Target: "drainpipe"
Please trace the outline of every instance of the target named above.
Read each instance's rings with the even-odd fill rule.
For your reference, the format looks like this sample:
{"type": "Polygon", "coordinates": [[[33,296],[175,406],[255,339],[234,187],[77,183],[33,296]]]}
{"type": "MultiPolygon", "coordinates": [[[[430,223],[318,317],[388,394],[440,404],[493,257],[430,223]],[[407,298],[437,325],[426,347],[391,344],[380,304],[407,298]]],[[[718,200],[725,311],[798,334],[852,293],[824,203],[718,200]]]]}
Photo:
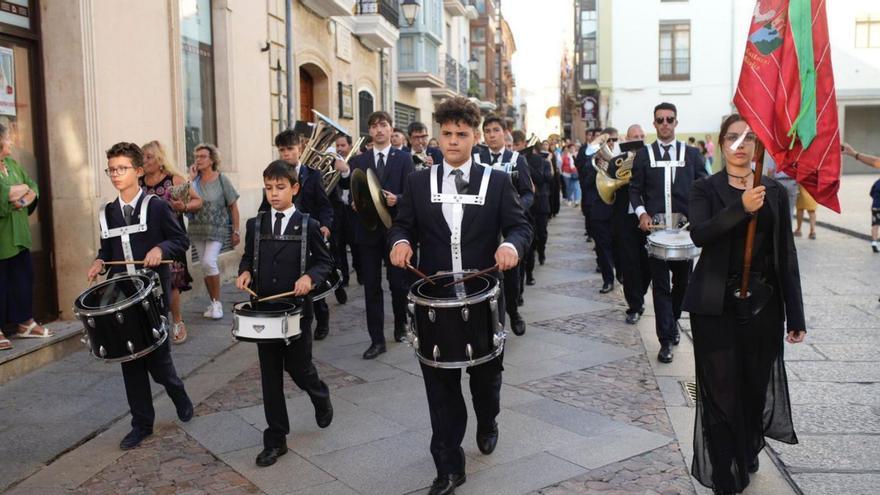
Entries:
{"type": "Polygon", "coordinates": [[[387,89],[386,87],[387,83],[385,79],[385,48],[381,48],[379,53],[380,63],[380,72],[379,76],[380,84],[380,94],[381,92],[380,101],[381,109],[385,111],[389,111],[387,104],[386,97],[387,89]]]}
{"type": "Polygon", "coordinates": [[[293,5],[293,0],[286,0],[285,4],[285,34],[286,56],[287,78],[286,84],[287,100],[287,121],[288,127],[292,127],[292,124],[297,120],[294,111],[296,98],[295,97],[295,72],[293,52],[293,29],[292,25],[293,5]]]}

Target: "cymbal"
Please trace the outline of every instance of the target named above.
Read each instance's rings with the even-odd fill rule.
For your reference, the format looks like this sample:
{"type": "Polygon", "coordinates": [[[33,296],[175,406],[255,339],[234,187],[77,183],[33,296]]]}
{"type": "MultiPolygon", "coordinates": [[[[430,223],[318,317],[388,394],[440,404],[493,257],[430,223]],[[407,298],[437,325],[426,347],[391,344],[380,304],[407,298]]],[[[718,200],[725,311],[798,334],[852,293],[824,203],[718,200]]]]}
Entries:
{"type": "Polygon", "coordinates": [[[390,228],[392,221],[391,215],[385,200],[381,185],[378,178],[372,169],[363,170],[358,168],[351,173],[351,186],[352,199],[360,219],[366,228],[371,231],[376,230],[380,221],[386,228],[390,228]]]}

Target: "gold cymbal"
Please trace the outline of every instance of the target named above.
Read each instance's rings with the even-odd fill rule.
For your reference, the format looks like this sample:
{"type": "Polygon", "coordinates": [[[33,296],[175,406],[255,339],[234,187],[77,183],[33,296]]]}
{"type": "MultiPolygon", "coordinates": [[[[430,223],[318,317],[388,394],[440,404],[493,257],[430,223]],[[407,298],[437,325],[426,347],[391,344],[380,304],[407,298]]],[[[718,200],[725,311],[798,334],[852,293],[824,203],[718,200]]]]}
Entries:
{"type": "Polygon", "coordinates": [[[357,169],[352,172],[351,181],[351,186],[352,199],[360,219],[367,230],[374,231],[378,226],[380,221],[386,228],[390,228],[392,220],[378,177],[372,169],[363,170],[357,169]]]}

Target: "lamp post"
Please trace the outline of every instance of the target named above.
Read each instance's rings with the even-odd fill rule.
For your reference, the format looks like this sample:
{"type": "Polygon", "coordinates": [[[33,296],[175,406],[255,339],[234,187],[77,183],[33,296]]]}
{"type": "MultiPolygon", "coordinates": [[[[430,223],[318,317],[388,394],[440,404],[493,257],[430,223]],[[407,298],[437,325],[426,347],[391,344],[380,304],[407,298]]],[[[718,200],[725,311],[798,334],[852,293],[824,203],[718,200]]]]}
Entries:
{"type": "Polygon", "coordinates": [[[403,0],[400,5],[402,10],[403,15],[408,25],[412,27],[415,22],[419,12],[420,8],[420,4],[419,0],[403,0]]]}

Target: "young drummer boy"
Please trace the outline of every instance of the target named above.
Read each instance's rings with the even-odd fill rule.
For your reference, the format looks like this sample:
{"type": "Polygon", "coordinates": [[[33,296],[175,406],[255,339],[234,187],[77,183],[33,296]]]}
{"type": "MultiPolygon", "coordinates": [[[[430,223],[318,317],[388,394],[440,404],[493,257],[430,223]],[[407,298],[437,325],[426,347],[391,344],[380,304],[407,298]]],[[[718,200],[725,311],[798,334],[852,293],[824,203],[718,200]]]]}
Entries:
{"type": "MultiPolygon", "coordinates": [[[[170,266],[160,264],[162,259],[177,259],[184,254],[189,245],[188,237],[166,201],[147,197],[140,188],[138,178],[143,175],[143,151],[134,143],[120,142],[112,146],[106,153],[108,164],[105,170],[120,197],[106,205],[103,212],[109,230],[140,223],[140,214],[143,202],[147,201],[146,231],[130,234],[129,241],[133,260],[143,260],[143,267],[157,271],[163,287],[164,308],[170,307],[170,266]]],[[[121,440],[120,449],[127,450],[135,448],[146,438],[152,434],[155,416],[149,378],[164,386],[175,407],[180,420],[186,422],[193,417],[193,406],[175,369],[170,352],[168,340],[152,352],[138,359],[121,363],[126,393],[132,417],[132,430],[121,440]]],[[[105,261],[125,261],[123,236],[102,239],[97,258],[88,272],[88,279],[93,282],[103,270],[105,261]]],[[[108,276],[128,270],[128,266],[112,266],[108,276]]]]}
{"type": "Polygon", "coordinates": [[[287,161],[278,160],[271,163],[263,172],[264,186],[270,209],[247,221],[246,228],[245,251],[240,264],[236,285],[240,289],[250,288],[261,296],[268,296],[295,290],[295,296],[304,298],[300,321],[301,337],[288,343],[257,343],[267,428],[263,434],[264,449],[256,457],[256,465],[263,467],[272,465],[287,452],[286,437],[290,430],[283,388],[283,371],[287,371],[299,388],[307,392],[314,406],[317,425],[325,429],[332,421],[333,413],[327,385],[321,381],[312,362],[312,342],[311,321],[313,317],[312,301],[308,295],[313,287],[323,283],[331,270],[331,255],[323,240],[318,221],[305,215],[294,206],[294,199],[301,188],[287,161]],[[301,272],[301,242],[307,243],[305,271],[301,272]],[[255,250],[259,248],[259,266],[254,266],[255,250]]]}

